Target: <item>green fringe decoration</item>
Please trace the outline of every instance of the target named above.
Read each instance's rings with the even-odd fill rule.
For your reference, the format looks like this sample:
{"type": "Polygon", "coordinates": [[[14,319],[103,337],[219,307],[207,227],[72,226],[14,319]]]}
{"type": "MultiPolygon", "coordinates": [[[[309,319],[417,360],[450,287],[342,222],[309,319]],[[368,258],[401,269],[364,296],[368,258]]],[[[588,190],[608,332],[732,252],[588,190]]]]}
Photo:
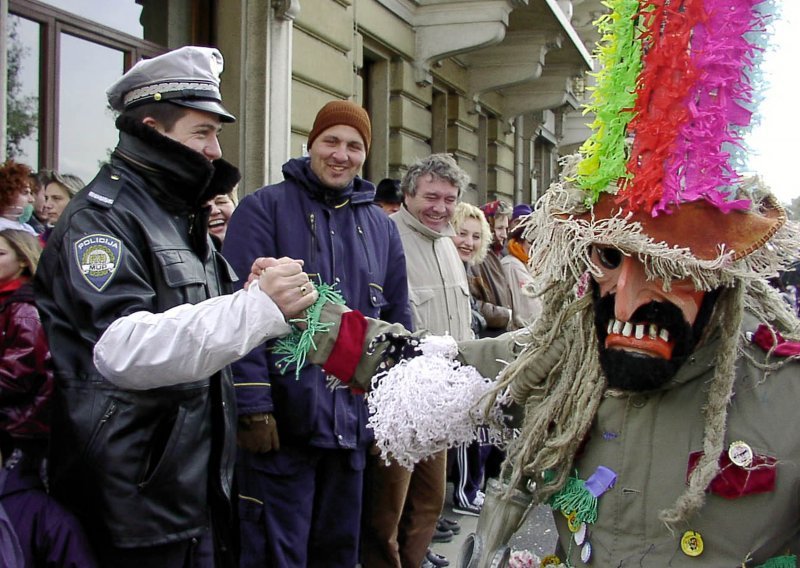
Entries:
{"type": "Polygon", "coordinates": [[[334,323],[322,323],[320,320],[323,307],[329,303],[344,305],[345,301],[342,295],[331,285],[321,283],[315,286],[319,296],[316,302],[306,310],[306,318],[291,319],[289,324],[295,324],[299,322],[305,322],[306,328],[302,331],[294,325],[291,334],[277,341],[273,349],[274,354],[284,356],[278,360],[277,365],[281,370],[281,374],[285,374],[286,370],[292,363],[296,364],[295,379],[299,379],[301,371],[305,364],[307,354],[312,348],[316,350],[316,346],[313,340],[314,333],[328,332],[334,323]]]}
{"type": "Polygon", "coordinates": [[[579,148],[583,158],[578,167],[577,181],[581,188],[591,193],[586,200],[586,205],[591,206],[599,199],[600,194],[623,178],[629,177],[626,166],[629,152],[626,144],[627,128],[632,118],[636,97],[636,82],[642,67],[642,47],[637,24],[640,0],[609,0],[603,3],[611,9],[611,13],[603,15],[595,22],[601,34],[596,54],[601,69],[595,75],[598,84],[593,88],[592,101],[586,105],[584,114],[592,112],[596,115],[590,127],[594,134],[579,148]]]}
{"type": "Polygon", "coordinates": [[[786,556],[775,557],[770,559],[765,563],[756,567],[757,568],[797,568],[797,557],[794,555],[788,555],[786,556]]]}
{"type": "Polygon", "coordinates": [[[597,499],[586,489],[584,480],[572,476],[567,479],[565,486],[558,492],[552,496],[549,504],[554,510],[558,510],[568,514],[575,513],[577,519],[585,523],[594,523],[597,519],[597,499]]]}

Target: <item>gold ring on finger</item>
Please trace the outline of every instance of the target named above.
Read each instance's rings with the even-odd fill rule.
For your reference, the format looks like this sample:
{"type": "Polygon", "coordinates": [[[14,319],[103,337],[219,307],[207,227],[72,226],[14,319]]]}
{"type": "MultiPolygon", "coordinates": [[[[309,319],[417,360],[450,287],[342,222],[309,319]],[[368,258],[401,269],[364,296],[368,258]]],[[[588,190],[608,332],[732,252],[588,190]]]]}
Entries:
{"type": "Polygon", "coordinates": [[[305,296],[308,292],[308,287],[305,285],[301,285],[300,288],[301,295],[305,296]]]}

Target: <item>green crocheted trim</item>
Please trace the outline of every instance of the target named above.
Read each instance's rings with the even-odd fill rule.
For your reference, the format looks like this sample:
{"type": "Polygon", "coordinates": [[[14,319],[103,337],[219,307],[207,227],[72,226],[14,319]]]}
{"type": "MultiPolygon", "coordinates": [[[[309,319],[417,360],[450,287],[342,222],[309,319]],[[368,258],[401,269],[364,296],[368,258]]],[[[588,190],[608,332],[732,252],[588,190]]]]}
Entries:
{"type": "Polygon", "coordinates": [[[307,354],[312,348],[317,349],[313,339],[315,333],[328,332],[334,323],[324,323],[320,321],[323,308],[326,304],[331,303],[344,306],[345,301],[342,295],[331,285],[321,283],[315,286],[319,296],[316,302],[306,310],[306,317],[293,319],[289,322],[293,328],[292,332],[288,336],[277,341],[273,349],[274,354],[283,356],[278,360],[277,365],[283,375],[292,364],[296,364],[295,378],[299,379],[300,373],[305,364],[307,354]],[[305,329],[297,328],[296,323],[305,322],[305,329]]]}
{"type": "Polygon", "coordinates": [[[775,557],[770,559],[765,563],[756,567],[757,568],[797,568],[797,557],[794,555],[788,555],[786,556],[775,557]]]}
{"type": "Polygon", "coordinates": [[[593,496],[585,486],[585,481],[575,476],[570,476],[562,489],[552,496],[549,504],[555,510],[568,514],[574,513],[577,519],[584,523],[594,523],[597,519],[597,498],[593,496]]]}

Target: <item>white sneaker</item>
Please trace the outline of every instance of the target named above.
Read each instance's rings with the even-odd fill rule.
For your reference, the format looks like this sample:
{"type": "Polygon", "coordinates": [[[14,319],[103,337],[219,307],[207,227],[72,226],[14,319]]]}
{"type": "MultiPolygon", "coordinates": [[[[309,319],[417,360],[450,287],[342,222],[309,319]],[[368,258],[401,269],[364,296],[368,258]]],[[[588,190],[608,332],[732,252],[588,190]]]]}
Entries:
{"type": "Polygon", "coordinates": [[[473,502],[473,504],[479,506],[477,507],[482,507],[484,503],[485,499],[485,493],[482,491],[478,490],[476,494],[476,496],[473,502]]]}

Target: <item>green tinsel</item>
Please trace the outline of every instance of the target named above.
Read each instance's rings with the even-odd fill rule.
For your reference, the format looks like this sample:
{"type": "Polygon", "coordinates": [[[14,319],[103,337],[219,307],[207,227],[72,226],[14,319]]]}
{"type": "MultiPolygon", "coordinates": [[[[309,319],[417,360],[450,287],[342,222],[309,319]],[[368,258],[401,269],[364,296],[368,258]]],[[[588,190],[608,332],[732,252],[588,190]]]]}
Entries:
{"type": "Polygon", "coordinates": [[[797,568],[797,557],[794,555],[788,555],[786,556],[775,557],[770,559],[765,563],[756,567],[757,568],[797,568]]]}
{"type": "Polygon", "coordinates": [[[552,497],[549,504],[555,510],[561,511],[567,514],[575,513],[577,519],[584,523],[594,523],[597,519],[597,499],[586,489],[584,480],[577,477],[570,476],[562,489],[552,497]]]}
{"type": "Polygon", "coordinates": [[[306,318],[291,319],[289,323],[295,324],[299,322],[305,322],[305,329],[301,330],[294,325],[290,335],[277,341],[273,349],[275,355],[282,355],[277,364],[283,375],[292,363],[296,364],[295,378],[299,379],[300,373],[305,363],[306,357],[310,349],[317,349],[313,339],[314,334],[320,332],[327,332],[334,324],[320,322],[322,308],[329,303],[344,305],[345,301],[341,294],[331,285],[321,283],[315,286],[319,296],[316,302],[306,310],[306,318]]]}
{"type": "Polygon", "coordinates": [[[628,149],[626,145],[627,127],[633,116],[632,111],[636,98],[636,81],[642,66],[642,45],[638,34],[637,17],[640,7],[640,0],[608,0],[605,4],[611,9],[611,13],[600,17],[596,23],[601,34],[601,40],[598,44],[597,53],[600,69],[596,74],[597,84],[592,93],[592,102],[586,105],[585,113],[594,113],[595,118],[590,127],[594,134],[580,148],[583,159],[579,165],[577,181],[582,188],[590,193],[586,205],[591,206],[610,185],[615,185],[619,179],[627,176],[628,149]]]}

